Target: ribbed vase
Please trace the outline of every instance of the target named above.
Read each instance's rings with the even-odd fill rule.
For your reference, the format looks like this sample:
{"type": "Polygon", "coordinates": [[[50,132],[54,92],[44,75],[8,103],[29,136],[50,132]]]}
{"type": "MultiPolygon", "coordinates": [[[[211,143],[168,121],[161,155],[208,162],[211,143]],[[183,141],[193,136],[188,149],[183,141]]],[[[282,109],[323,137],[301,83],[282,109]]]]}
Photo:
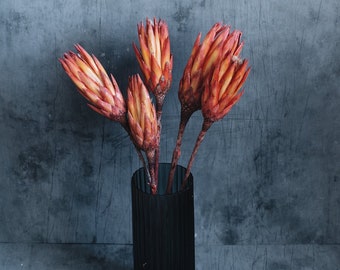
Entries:
{"type": "Polygon", "coordinates": [[[167,163],[161,163],[159,166],[159,183],[157,195],[152,195],[148,184],[144,168],[140,168],[133,174],[132,181],[132,211],[133,233],[133,244],[134,270],[195,270],[194,239],[194,210],[193,187],[193,176],[190,174],[187,187],[183,190],[181,190],[182,181],[184,177],[186,169],[181,166],[177,166],[171,194],[165,194],[168,175],[171,165],[167,163]]]}

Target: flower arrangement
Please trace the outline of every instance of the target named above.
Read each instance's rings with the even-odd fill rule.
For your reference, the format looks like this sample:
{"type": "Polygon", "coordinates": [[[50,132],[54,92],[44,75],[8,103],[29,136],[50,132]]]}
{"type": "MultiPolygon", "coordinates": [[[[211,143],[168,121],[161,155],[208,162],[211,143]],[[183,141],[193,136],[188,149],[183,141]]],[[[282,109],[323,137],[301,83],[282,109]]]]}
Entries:
{"type": "MultiPolygon", "coordinates": [[[[146,19],[146,26],[142,22],[137,25],[139,43],[140,47],[133,43],[133,48],[142,73],[144,80],[138,74],[129,77],[127,93],[127,99],[124,98],[113,75],[109,76],[100,62],[94,55],[90,55],[79,43],[75,47],[78,53],[70,52],[66,53],[59,60],[67,74],[76,85],[78,90],[87,100],[90,108],[111,120],[119,123],[125,129],[136,149],[137,153],[145,168],[152,194],[157,194],[162,110],[165,97],[171,86],[172,78],[173,56],[170,49],[170,43],[168,27],[164,20],[146,19]],[[154,97],[154,103],[150,95],[151,93],[154,97]]],[[[230,27],[221,23],[215,23],[201,42],[201,34],[198,35],[180,81],[178,95],[181,106],[181,114],[177,139],[172,158],[171,168],[167,182],[167,192],[170,194],[176,166],[180,157],[182,140],[185,128],[192,114],[198,110],[202,110],[203,120],[202,127],[195,144],[188,164],[182,187],[185,187],[196,155],[206,133],[213,123],[223,118],[241,97],[244,91],[242,87],[250,71],[247,60],[240,57],[244,42],[240,40],[242,34],[239,30],[230,31],[230,27]]]]}

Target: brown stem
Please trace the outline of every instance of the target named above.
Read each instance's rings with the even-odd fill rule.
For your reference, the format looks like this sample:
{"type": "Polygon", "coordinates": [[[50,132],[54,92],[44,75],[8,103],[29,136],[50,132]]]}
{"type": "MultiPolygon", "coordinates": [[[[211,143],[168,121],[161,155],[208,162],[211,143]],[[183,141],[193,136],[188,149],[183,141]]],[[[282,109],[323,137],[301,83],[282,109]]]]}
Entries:
{"type": "Polygon", "coordinates": [[[160,148],[160,139],[162,127],[161,122],[162,113],[162,109],[164,101],[165,95],[163,94],[158,94],[156,97],[156,114],[157,118],[158,130],[157,147],[155,151],[155,168],[154,166],[155,174],[155,181],[157,184],[158,186],[158,170],[159,166],[160,148]]]}
{"type": "Polygon", "coordinates": [[[145,170],[145,172],[147,176],[148,180],[148,184],[152,183],[151,182],[151,177],[150,172],[145,160],[143,155],[140,149],[139,150],[135,144],[135,148],[139,157],[139,158],[141,161],[145,170]]]}
{"type": "Polygon", "coordinates": [[[193,112],[187,112],[183,110],[181,112],[181,118],[179,126],[176,144],[175,148],[173,152],[171,167],[168,178],[167,188],[166,193],[171,193],[173,182],[177,164],[181,154],[181,147],[184,131],[189,119],[191,116],[193,112]]]}
{"type": "Polygon", "coordinates": [[[156,194],[157,193],[158,181],[158,180],[155,175],[155,157],[156,159],[155,152],[156,152],[153,148],[152,150],[148,150],[146,153],[147,158],[148,162],[151,179],[150,185],[152,194],[156,194]]]}
{"type": "Polygon", "coordinates": [[[202,128],[198,136],[193,150],[189,161],[186,169],[186,173],[184,179],[182,183],[182,189],[184,189],[185,188],[187,184],[188,178],[190,174],[193,163],[199,148],[204,138],[206,133],[213,123],[212,121],[205,119],[202,125],[202,128]]]}
{"type": "Polygon", "coordinates": [[[126,131],[130,137],[130,138],[134,145],[139,158],[143,165],[146,174],[148,179],[148,183],[151,183],[151,178],[149,169],[147,165],[144,157],[141,151],[134,142],[134,141],[131,134],[130,129],[127,123],[127,121],[122,121],[121,124],[122,126],[126,131]]]}
{"type": "Polygon", "coordinates": [[[165,95],[164,94],[160,94],[155,97],[156,99],[156,113],[158,124],[160,124],[162,113],[162,109],[165,97],[165,95]]]}

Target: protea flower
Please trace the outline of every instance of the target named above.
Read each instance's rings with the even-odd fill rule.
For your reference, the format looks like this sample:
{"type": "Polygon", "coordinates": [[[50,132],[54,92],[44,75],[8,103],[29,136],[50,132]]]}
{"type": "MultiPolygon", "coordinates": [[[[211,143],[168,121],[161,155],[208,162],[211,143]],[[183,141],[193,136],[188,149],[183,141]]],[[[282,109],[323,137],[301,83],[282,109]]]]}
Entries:
{"type": "Polygon", "coordinates": [[[230,110],[235,103],[239,100],[243,93],[244,92],[240,90],[243,85],[250,71],[248,64],[248,60],[242,60],[239,56],[242,49],[243,45],[240,41],[241,32],[235,30],[226,40],[223,44],[223,49],[222,53],[211,65],[211,70],[206,72],[204,87],[201,98],[201,104],[202,114],[204,119],[201,131],[198,137],[188,164],[183,187],[186,185],[186,179],[188,178],[194,159],[206,133],[213,123],[223,118],[230,110]]]}
{"type": "Polygon", "coordinates": [[[193,113],[201,108],[201,97],[204,86],[204,82],[211,72],[215,65],[223,55],[230,51],[237,54],[236,50],[242,48],[242,43],[238,44],[240,35],[240,32],[236,31],[229,33],[231,27],[219,23],[214,24],[205,37],[202,43],[200,44],[201,34],[198,35],[195,42],[189,59],[183,73],[180,83],[178,95],[181,105],[181,115],[177,139],[172,159],[172,166],[169,175],[168,186],[167,190],[170,192],[175,171],[180,155],[180,149],[185,128],[189,119],[193,113]]]}
{"type": "MultiPolygon", "coordinates": [[[[137,25],[140,47],[140,51],[134,43],[133,46],[135,53],[149,90],[155,96],[156,106],[156,112],[158,123],[158,132],[161,133],[161,123],[162,109],[166,93],[167,93],[170,88],[172,77],[173,56],[170,52],[170,42],[168,28],[167,24],[161,19],[157,21],[154,17],[153,22],[147,18],[145,28],[142,22],[137,25]]],[[[159,148],[156,151],[156,166],[155,171],[158,172],[159,148]]]]}
{"type": "Polygon", "coordinates": [[[90,56],[83,47],[78,44],[75,46],[79,54],[72,53],[74,52],[65,53],[63,58],[59,59],[65,71],[76,85],[80,93],[90,102],[88,106],[97,112],[110,119],[111,120],[119,122],[127,132],[134,143],[137,153],[145,168],[149,179],[151,178],[144,158],[139,147],[136,144],[132,136],[127,120],[127,111],[126,104],[115,79],[111,73],[110,79],[100,62],[94,55],[90,56]]]}
{"type": "Polygon", "coordinates": [[[128,100],[127,104],[128,110],[128,121],[131,132],[131,136],[136,146],[145,152],[148,160],[149,168],[151,179],[151,188],[154,195],[157,191],[157,176],[155,173],[155,152],[159,145],[159,135],[156,114],[154,106],[151,101],[149,94],[144,84],[139,75],[134,75],[129,80],[128,91],[128,100]]]}
{"type": "Polygon", "coordinates": [[[170,42],[168,28],[167,24],[162,20],[157,21],[154,17],[153,23],[150,19],[146,19],[146,24],[145,28],[142,22],[137,25],[140,47],[140,51],[134,43],[133,46],[139,65],[145,78],[146,83],[149,89],[154,95],[156,98],[157,106],[162,106],[166,92],[169,90],[172,78],[172,74],[173,58],[170,52],[170,42]]]}
{"type": "Polygon", "coordinates": [[[209,31],[200,45],[201,34],[198,35],[193,47],[190,57],[183,73],[178,94],[181,104],[183,112],[192,114],[195,111],[201,109],[201,95],[205,78],[209,73],[213,65],[216,61],[224,52],[224,45],[230,38],[229,31],[230,27],[217,22],[209,31]]]}
{"type": "Polygon", "coordinates": [[[250,71],[248,64],[248,60],[242,60],[238,57],[229,53],[222,60],[214,69],[211,78],[207,79],[201,100],[202,104],[202,112],[205,122],[214,122],[223,118],[230,110],[235,103],[239,100],[243,93],[240,89],[244,83],[250,71]]]}
{"type": "Polygon", "coordinates": [[[78,52],[78,54],[71,52],[64,54],[64,57],[59,59],[65,71],[76,85],[80,93],[89,101],[89,105],[93,110],[114,121],[120,122],[124,126],[126,127],[126,104],[115,79],[112,75],[108,76],[102,65],[94,55],[90,56],[83,47],[76,43],[75,47],[78,52]]]}

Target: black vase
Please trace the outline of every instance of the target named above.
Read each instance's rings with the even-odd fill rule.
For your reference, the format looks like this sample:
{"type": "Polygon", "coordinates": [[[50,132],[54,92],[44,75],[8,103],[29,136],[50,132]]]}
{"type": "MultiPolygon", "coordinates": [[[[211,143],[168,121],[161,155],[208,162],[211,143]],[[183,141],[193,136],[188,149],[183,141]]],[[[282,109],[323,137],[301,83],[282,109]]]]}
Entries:
{"type": "Polygon", "coordinates": [[[168,175],[171,165],[167,163],[161,163],[159,166],[159,182],[157,195],[152,195],[148,184],[144,168],[137,169],[132,178],[132,211],[133,233],[133,244],[134,270],[194,270],[195,266],[194,243],[194,211],[193,188],[193,178],[190,173],[187,186],[184,190],[181,190],[181,186],[186,170],[183,166],[177,166],[171,194],[165,194],[168,175]]]}

